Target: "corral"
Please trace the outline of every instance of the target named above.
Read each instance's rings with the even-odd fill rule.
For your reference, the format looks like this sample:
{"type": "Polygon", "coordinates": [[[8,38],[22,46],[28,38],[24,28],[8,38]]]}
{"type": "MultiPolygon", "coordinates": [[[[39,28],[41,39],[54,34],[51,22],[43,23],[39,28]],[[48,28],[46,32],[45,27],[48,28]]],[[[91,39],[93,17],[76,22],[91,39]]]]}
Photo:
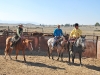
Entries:
{"type": "MultiPolygon", "coordinates": [[[[78,58],[76,58],[75,63],[74,65],[68,65],[68,58],[67,58],[68,56],[66,51],[65,50],[64,56],[64,60],[65,61],[61,62],[54,60],[48,59],[47,52],[47,42],[48,38],[52,37],[54,36],[48,36],[51,35],[53,34],[51,33],[51,34],[49,33],[51,32],[47,33],[42,32],[44,31],[46,30],[42,30],[41,34],[40,31],[38,34],[37,32],[33,33],[31,29],[28,29],[28,31],[24,32],[25,38],[29,38],[29,39],[33,40],[33,44],[34,52],[33,50],[32,55],[27,49],[26,52],[26,58],[27,62],[25,63],[21,62],[23,61],[22,55],[21,57],[21,53],[19,54],[18,59],[19,60],[15,61],[15,51],[12,52],[13,58],[13,60],[9,60],[9,56],[7,61],[4,60],[3,55],[4,57],[4,52],[5,44],[7,36],[11,36],[15,33],[13,32],[9,32],[8,34],[4,35],[0,35],[0,59],[1,57],[0,63],[1,61],[0,66],[1,66],[0,69],[0,74],[3,75],[3,74],[10,75],[15,75],[13,74],[20,75],[50,75],[48,74],[55,75],[67,75],[65,74],[72,75],[81,75],[79,74],[83,75],[85,74],[88,75],[92,75],[90,74],[95,75],[93,74],[98,75],[100,74],[100,54],[99,41],[99,37],[96,35],[94,35],[88,34],[86,38],[86,49],[82,56],[83,56],[82,61],[83,66],[81,67],[79,67],[79,62],[78,58]]],[[[58,58],[56,56],[56,52],[55,54],[55,58],[54,59],[58,58]]],[[[84,34],[85,36],[85,32],[83,32],[84,34]]],[[[37,31],[34,29],[33,29],[33,30],[37,31]]],[[[68,33],[70,32],[65,32],[68,33]]],[[[51,31],[52,32],[52,29],[51,31]]]]}

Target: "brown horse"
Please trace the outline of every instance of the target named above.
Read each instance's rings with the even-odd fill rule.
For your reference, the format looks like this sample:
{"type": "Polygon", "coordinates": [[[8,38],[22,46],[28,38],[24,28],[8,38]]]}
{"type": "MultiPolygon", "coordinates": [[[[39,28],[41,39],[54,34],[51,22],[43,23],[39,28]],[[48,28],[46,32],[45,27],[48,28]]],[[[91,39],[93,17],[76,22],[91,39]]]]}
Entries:
{"type": "Polygon", "coordinates": [[[27,48],[32,51],[33,49],[32,44],[32,40],[24,39],[20,39],[15,45],[13,49],[11,48],[10,47],[12,42],[11,41],[12,37],[8,37],[6,40],[6,44],[5,53],[5,58],[6,60],[6,55],[9,55],[10,59],[12,59],[10,53],[11,55],[12,50],[15,49],[16,51],[16,61],[17,59],[17,58],[19,50],[22,50],[23,55],[24,59],[24,62],[26,62],[25,55],[25,49],[27,48]]]}

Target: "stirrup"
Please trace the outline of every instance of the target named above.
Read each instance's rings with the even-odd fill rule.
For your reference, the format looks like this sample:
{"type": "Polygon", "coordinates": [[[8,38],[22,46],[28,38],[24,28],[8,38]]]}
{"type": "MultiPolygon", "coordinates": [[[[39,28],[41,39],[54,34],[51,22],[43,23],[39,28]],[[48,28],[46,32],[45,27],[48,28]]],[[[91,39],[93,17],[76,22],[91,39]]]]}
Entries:
{"type": "Polygon", "coordinates": [[[13,47],[9,47],[12,49],[13,49],[13,47]]]}

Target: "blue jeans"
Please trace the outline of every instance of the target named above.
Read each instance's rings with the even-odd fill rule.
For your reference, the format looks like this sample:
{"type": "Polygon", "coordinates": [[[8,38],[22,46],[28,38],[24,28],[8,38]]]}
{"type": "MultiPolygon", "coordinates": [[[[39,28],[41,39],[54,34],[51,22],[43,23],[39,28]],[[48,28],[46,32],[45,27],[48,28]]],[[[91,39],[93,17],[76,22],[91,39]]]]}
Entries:
{"type": "Polygon", "coordinates": [[[54,41],[52,45],[53,48],[55,44],[58,39],[58,37],[54,37],[54,41]]]}

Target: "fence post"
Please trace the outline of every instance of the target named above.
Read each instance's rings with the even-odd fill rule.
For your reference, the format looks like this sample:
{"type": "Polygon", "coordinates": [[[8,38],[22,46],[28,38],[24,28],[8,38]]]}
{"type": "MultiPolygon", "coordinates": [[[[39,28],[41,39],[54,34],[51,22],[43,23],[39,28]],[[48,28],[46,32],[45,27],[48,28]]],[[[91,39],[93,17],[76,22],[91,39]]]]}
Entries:
{"type": "Polygon", "coordinates": [[[97,57],[97,48],[98,40],[98,36],[96,36],[96,59],[97,57]]]}

